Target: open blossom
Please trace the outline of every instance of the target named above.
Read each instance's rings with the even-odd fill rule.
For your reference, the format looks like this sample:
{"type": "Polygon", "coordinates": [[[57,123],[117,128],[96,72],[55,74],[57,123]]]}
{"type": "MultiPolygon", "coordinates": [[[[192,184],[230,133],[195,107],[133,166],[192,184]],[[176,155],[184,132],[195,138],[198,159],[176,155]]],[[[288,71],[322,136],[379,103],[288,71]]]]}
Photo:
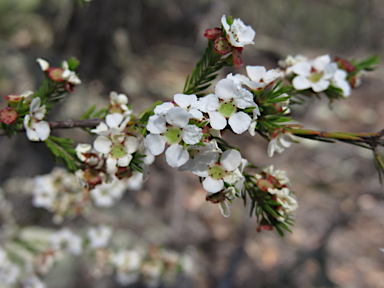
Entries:
{"type": "Polygon", "coordinates": [[[268,156],[271,157],[273,156],[275,151],[278,153],[282,153],[285,149],[286,148],[288,148],[295,142],[292,135],[289,133],[284,133],[280,131],[275,131],[272,136],[272,138],[269,143],[268,146],[268,156]]]}
{"type": "Polygon", "coordinates": [[[329,55],[324,55],[318,57],[312,61],[303,61],[299,62],[292,66],[292,72],[298,76],[293,78],[292,84],[296,90],[305,90],[311,88],[315,92],[319,92],[323,91],[327,89],[331,83],[331,80],[335,73],[337,69],[337,63],[331,63],[331,59],[329,55]]]}
{"type": "Polygon", "coordinates": [[[112,234],[112,229],[109,227],[105,225],[101,225],[97,227],[93,227],[88,230],[87,235],[90,242],[90,246],[94,249],[101,248],[103,248],[107,246],[109,241],[112,234]]]}
{"type": "Polygon", "coordinates": [[[126,181],[113,178],[113,181],[110,183],[103,183],[90,190],[90,195],[96,207],[110,207],[114,205],[117,201],[121,199],[126,189],[126,181]]]}
{"type": "Polygon", "coordinates": [[[63,61],[62,66],[63,70],[62,75],[63,80],[65,80],[70,83],[74,85],[80,85],[81,83],[81,81],[77,75],[74,71],[69,70],[68,62],[67,61],[63,61]]]}
{"type": "Polygon", "coordinates": [[[257,104],[254,102],[252,93],[236,84],[232,79],[222,79],[215,85],[215,94],[210,94],[204,97],[200,98],[198,102],[192,106],[209,115],[209,121],[212,128],[216,130],[222,130],[229,124],[232,130],[237,134],[241,134],[247,130],[253,119],[247,114],[242,111],[238,111],[238,110],[250,107],[257,107],[257,104]]]}
{"type": "Polygon", "coordinates": [[[120,94],[116,93],[118,92],[112,91],[109,96],[110,104],[109,112],[110,114],[117,113],[123,114],[124,116],[128,116],[132,114],[132,111],[127,105],[129,101],[127,96],[126,95],[121,93],[120,94]]]}
{"type": "Polygon", "coordinates": [[[34,141],[45,141],[49,137],[50,133],[50,128],[49,123],[45,121],[40,121],[45,117],[46,109],[45,105],[39,106],[41,105],[41,101],[39,97],[35,97],[32,101],[29,108],[29,114],[25,115],[24,120],[24,128],[26,129],[26,133],[29,140],[34,141]]]}
{"type": "Polygon", "coordinates": [[[232,24],[230,26],[228,23],[225,15],[223,15],[221,21],[221,22],[226,33],[227,38],[231,45],[235,47],[243,47],[246,45],[250,44],[254,44],[253,40],[256,34],[256,33],[252,28],[251,26],[246,26],[241,19],[234,19],[232,24]]]}
{"type": "Polygon", "coordinates": [[[238,74],[234,75],[230,74],[226,77],[228,78],[247,86],[248,87],[253,90],[261,90],[269,85],[274,83],[277,79],[283,77],[283,72],[278,69],[271,69],[267,71],[264,66],[246,66],[246,69],[248,77],[244,75],[238,74]]]}
{"type": "Polygon", "coordinates": [[[156,107],[154,111],[155,115],[151,116],[148,121],[147,130],[151,133],[145,137],[144,142],[150,152],[154,155],[160,155],[165,149],[165,144],[170,145],[166,152],[166,162],[172,167],[179,167],[187,162],[189,158],[189,154],[180,143],[183,142],[187,144],[192,145],[199,143],[203,135],[202,129],[193,124],[189,124],[190,119],[194,118],[194,115],[200,118],[202,117],[201,112],[189,107],[197,98],[191,96],[192,102],[190,102],[184,97],[179,97],[184,94],[176,94],[175,97],[176,101],[186,108],[176,107],[171,103],[167,102],[156,107]]]}
{"type": "Polygon", "coordinates": [[[116,174],[118,170],[118,167],[127,167],[132,159],[133,158],[132,154],[138,150],[139,146],[139,142],[136,137],[127,135],[122,133],[130,119],[129,117],[125,118],[122,114],[114,113],[106,116],[106,123],[101,123],[94,129],[90,131],[99,135],[94,142],[94,149],[107,157],[106,163],[107,167],[107,172],[112,175],[116,174]]]}

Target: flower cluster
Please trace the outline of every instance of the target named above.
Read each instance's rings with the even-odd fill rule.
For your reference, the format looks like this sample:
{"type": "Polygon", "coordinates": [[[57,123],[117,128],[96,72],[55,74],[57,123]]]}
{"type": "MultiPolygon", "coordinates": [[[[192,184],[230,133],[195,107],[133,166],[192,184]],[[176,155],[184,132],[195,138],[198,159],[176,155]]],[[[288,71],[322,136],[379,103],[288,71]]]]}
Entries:
{"type": "Polygon", "coordinates": [[[336,62],[332,62],[331,57],[327,54],[318,57],[312,60],[308,60],[305,56],[299,55],[293,57],[290,55],[283,61],[279,61],[279,65],[285,70],[285,74],[287,78],[292,79],[292,84],[295,89],[299,91],[310,89],[316,93],[326,91],[331,86],[341,89],[341,95],[345,97],[349,96],[351,92],[351,86],[347,79],[348,75],[348,71],[341,65],[336,62]]]}
{"type": "Polygon", "coordinates": [[[255,177],[257,181],[256,184],[258,188],[265,192],[270,194],[276,205],[272,206],[276,213],[275,218],[277,221],[281,222],[285,221],[289,218],[293,217],[298,207],[297,200],[287,186],[290,183],[287,175],[286,171],[280,170],[274,170],[273,164],[265,168],[260,174],[256,173],[255,177]]]}
{"type": "Polygon", "coordinates": [[[111,207],[116,201],[120,199],[127,188],[135,189],[139,189],[148,172],[148,166],[154,161],[154,157],[145,146],[139,133],[135,129],[135,123],[132,117],[132,111],[128,106],[128,99],[126,95],[117,93],[112,91],[109,97],[110,102],[108,113],[105,117],[105,123],[101,122],[96,128],[91,130],[90,132],[98,135],[93,144],[78,144],[75,149],[77,157],[83,164],[83,168],[75,172],[82,185],[88,189],[95,205],[99,207],[111,207]]]}

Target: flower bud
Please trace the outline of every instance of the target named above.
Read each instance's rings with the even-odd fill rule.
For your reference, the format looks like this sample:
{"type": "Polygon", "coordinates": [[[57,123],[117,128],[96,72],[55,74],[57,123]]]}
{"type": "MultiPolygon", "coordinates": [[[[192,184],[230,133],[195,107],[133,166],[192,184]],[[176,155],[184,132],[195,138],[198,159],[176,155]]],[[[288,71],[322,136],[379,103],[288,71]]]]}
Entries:
{"type": "Polygon", "coordinates": [[[243,61],[241,57],[242,52],[243,48],[239,47],[240,48],[235,48],[233,51],[232,55],[233,59],[233,62],[236,68],[239,70],[243,63],[243,61]]]}
{"type": "Polygon", "coordinates": [[[0,111],[0,116],[1,122],[9,125],[13,123],[17,118],[18,114],[12,107],[8,107],[0,111]]]}
{"type": "Polygon", "coordinates": [[[204,32],[204,37],[208,38],[210,40],[215,40],[217,38],[222,36],[223,34],[223,32],[221,28],[217,28],[217,27],[213,29],[206,29],[205,34],[204,32]]]}
{"type": "Polygon", "coordinates": [[[220,54],[224,55],[228,54],[231,50],[232,48],[227,39],[222,37],[218,38],[217,38],[214,43],[214,46],[213,46],[216,52],[217,52],[220,54]]]}
{"type": "Polygon", "coordinates": [[[341,69],[345,70],[349,73],[350,73],[356,70],[355,66],[347,60],[343,58],[339,57],[335,57],[335,61],[341,69]]]}
{"type": "Polygon", "coordinates": [[[46,72],[49,78],[55,81],[60,82],[64,81],[62,75],[64,71],[62,68],[52,67],[47,69],[46,72]]]}
{"type": "Polygon", "coordinates": [[[12,94],[8,95],[4,96],[4,97],[7,101],[9,105],[15,107],[18,103],[22,101],[23,97],[17,94],[12,94]]]}

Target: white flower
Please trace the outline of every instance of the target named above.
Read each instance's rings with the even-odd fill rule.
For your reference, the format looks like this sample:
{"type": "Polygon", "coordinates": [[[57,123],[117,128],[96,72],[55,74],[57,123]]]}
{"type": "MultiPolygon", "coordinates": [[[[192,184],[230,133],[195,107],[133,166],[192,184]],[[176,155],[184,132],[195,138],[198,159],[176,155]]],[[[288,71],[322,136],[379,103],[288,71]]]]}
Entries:
{"type": "Polygon", "coordinates": [[[71,231],[67,228],[62,228],[61,230],[57,232],[52,234],[50,238],[50,241],[52,248],[59,250],[66,250],[72,254],[77,255],[81,254],[82,248],[82,238],[78,236],[71,231]]]}
{"type": "Polygon", "coordinates": [[[122,197],[125,190],[126,189],[124,181],[118,180],[114,178],[114,180],[110,183],[103,183],[90,190],[90,195],[96,206],[101,207],[110,207],[118,200],[122,197]]]}
{"type": "Polygon", "coordinates": [[[64,71],[63,70],[62,75],[61,77],[68,82],[75,85],[79,85],[81,84],[81,80],[78,77],[74,71],[69,70],[68,62],[67,61],[63,61],[62,63],[62,67],[64,71]]]}
{"type": "Polygon", "coordinates": [[[57,194],[57,190],[54,186],[53,179],[50,175],[45,175],[43,176],[38,176],[34,177],[34,183],[32,191],[33,195],[33,197],[32,202],[35,207],[42,207],[52,211],[54,207],[54,203],[56,199],[57,194]]]}
{"type": "Polygon", "coordinates": [[[286,148],[290,148],[291,144],[295,142],[292,135],[289,133],[277,133],[270,141],[268,145],[268,156],[271,157],[273,156],[275,151],[278,153],[282,153],[285,149],[286,148]]]}
{"type": "Polygon", "coordinates": [[[124,94],[118,94],[117,92],[113,91],[111,91],[109,97],[111,106],[109,110],[109,114],[118,113],[125,115],[123,116],[128,116],[132,114],[132,111],[127,105],[129,101],[127,96],[124,94]]]}
{"type": "Polygon", "coordinates": [[[241,134],[247,130],[253,119],[247,114],[241,111],[237,112],[240,109],[244,109],[250,107],[257,107],[257,104],[253,101],[253,97],[252,93],[236,84],[232,79],[222,79],[215,85],[215,94],[210,94],[199,99],[199,100],[194,106],[203,112],[208,113],[211,127],[216,130],[222,130],[229,124],[232,130],[237,134],[241,134]]]}
{"type": "Polygon", "coordinates": [[[17,278],[19,277],[20,273],[20,268],[14,264],[10,261],[5,250],[3,250],[0,246],[0,284],[3,284],[9,287],[10,286],[16,284],[17,278]]]}
{"type": "Polygon", "coordinates": [[[101,225],[97,227],[98,228],[93,227],[88,230],[87,235],[90,242],[90,244],[91,248],[95,249],[99,248],[103,248],[107,246],[109,241],[112,234],[112,229],[109,227],[105,225],[101,225]]]}
{"type": "MultiPolygon", "coordinates": [[[[148,123],[147,128],[150,134],[146,136],[144,142],[149,151],[154,155],[160,155],[165,149],[165,144],[171,145],[166,152],[166,162],[172,167],[179,167],[187,162],[189,158],[189,154],[180,143],[182,141],[188,144],[193,145],[199,143],[203,135],[202,128],[200,128],[195,125],[188,124],[193,115],[181,107],[177,107],[163,106],[159,108],[160,104],[155,110],[156,114],[150,117],[148,123]]],[[[186,106],[190,106],[188,103],[186,106]]]]}
{"type": "Polygon", "coordinates": [[[351,93],[351,88],[350,84],[347,80],[347,77],[348,75],[346,71],[338,68],[331,80],[333,85],[336,87],[341,89],[344,97],[348,97],[351,93]]]}
{"type": "Polygon", "coordinates": [[[233,149],[229,149],[222,153],[220,159],[219,163],[214,162],[214,163],[207,165],[198,172],[192,171],[195,174],[202,177],[206,177],[203,182],[203,186],[206,191],[214,193],[221,191],[224,187],[224,182],[231,184],[233,184],[243,176],[236,171],[242,162],[242,158],[240,152],[233,149]]]}
{"type": "Polygon", "coordinates": [[[137,138],[133,136],[128,136],[121,132],[124,130],[130,118],[128,117],[124,119],[124,115],[117,113],[106,115],[106,123],[100,123],[96,129],[90,131],[99,135],[94,142],[94,149],[99,152],[107,156],[106,162],[107,168],[107,172],[112,175],[116,174],[118,170],[118,167],[128,167],[133,157],[132,154],[138,150],[140,144],[137,138]]]}
{"type": "Polygon", "coordinates": [[[286,76],[290,76],[293,72],[292,71],[292,66],[299,62],[308,61],[308,58],[302,55],[299,54],[295,56],[288,55],[285,60],[279,60],[278,63],[279,66],[285,69],[285,74],[286,76]]]}
{"type": "Polygon", "coordinates": [[[221,22],[226,33],[227,38],[231,45],[237,47],[243,47],[246,45],[250,44],[254,44],[253,40],[256,34],[256,33],[252,28],[251,26],[246,26],[241,19],[234,19],[232,24],[230,26],[227,22],[226,16],[224,15],[223,14],[221,21],[221,22]]]}
{"type": "Polygon", "coordinates": [[[26,133],[29,140],[34,141],[45,141],[49,137],[51,129],[50,128],[49,123],[45,121],[41,121],[44,117],[46,113],[46,109],[45,105],[40,107],[41,101],[39,97],[35,97],[32,101],[29,108],[29,114],[25,115],[24,120],[24,128],[26,129],[26,133]]]}
{"type": "Polygon", "coordinates": [[[135,282],[139,280],[139,275],[138,271],[140,267],[142,261],[142,257],[138,251],[119,250],[112,258],[112,262],[115,266],[117,270],[116,276],[116,280],[122,285],[128,285],[135,282]]]}
{"type": "Polygon", "coordinates": [[[23,288],[46,288],[46,284],[43,282],[42,282],[40,278],[39,278],[35,275],[31,276],[30,276],[23,281],[23,288]]]}
{"type": "Polygon", "coordinates": [[[292,83],[296,90],[305,90],[311,88],[315,92],[320,92],[325,90],[329,87],[331,79],[334,75],[337,69],[337,63],[331,63],[331,59],[329,55],[318,56],[314,61],[305,61],[299,62],[292,66],[292,72],[299,76],[294,77],[292,83]]]}

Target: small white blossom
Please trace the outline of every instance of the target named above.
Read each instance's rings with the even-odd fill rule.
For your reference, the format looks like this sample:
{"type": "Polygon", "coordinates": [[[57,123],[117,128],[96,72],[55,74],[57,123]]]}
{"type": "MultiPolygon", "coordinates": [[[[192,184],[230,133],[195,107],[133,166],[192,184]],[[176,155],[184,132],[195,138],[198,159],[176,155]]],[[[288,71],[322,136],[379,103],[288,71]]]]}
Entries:
{"type": "Polygon", "coordinates": [[[62,63],[62,67],[64,71],[62,73],[62,78],[68,82],[74,85],[80,85],[81,83],[81,81],[74,71],[69,70],[68,62],[67,61],[63,61],[62,63]]]}
{"type": "Polygon", "coordinates": [[[57,250],[66,250],[72,254],[74,255],[78,255],[81,253],[82,249],[82,238],[73,233],[72,231],[67,228],[62,228],[61,230],[51,235],[50,240],[51,247],[57,250]]]}
{"type": "Polygon", "coordinates": [[[98,228],[93,227],[88,230],[87,235],[90,242],[90,244],[91,248],[95,249],[99,248],[103,248],[107,246],[109,241],[112,234],[112,229],[109,227],[105,225],[101,225],[97,227],[98,228]]]}
{"type": "Polygon", "coordinates": [[[50,128],[49,123],[45,121],[40,121],[45,117],[46,109],[45,105],[40,106],[41,102],[40,98],[36,97],[31,101],[29,109],[29,114],[25,115],[24,120],[24,128],[26,129],[26,133],[29,140],[34,141],[45,141],[49,137],[51,129],[50,128]]]}
{"type": "Polygon", "coordinates": [[[270,141],[268,145],[268,156],[271,157],[273,156],[275,151],[278,153],[281,153],[286,149],[284,148],[288,148],[295,142],[292,135],[289,133],[277,133],[270,141]]]}
{"type": "Polygon", "coordinates": [[[331,81],[334,86],[341,89],[344,97],[348,97],[351,93],[351,88],[350,84],[347,80],[348,73],[345,70],[339,69],[338,68],[331,80],[331,81]]]}
{"type": "Polygon", "coordinates": [[[223,14],[221,21],[223,27],[226,32],[227,38],[231,45],[235,47],[243,47],[246,45],[250,44],[254,44],[253,40],[256,34],[256,33],[252,28],[251,26],[246,26],[241,19],[234,19],[232,24],[230,26],[227,22],[226,16],[224,15],[223,14]]]}
{"type": "Polygon", "coordinates": [[[331,59],[329,55],[324,55],[318,57],[312,61],[305,61],[299,62],[292,66],[292,72],[298,76],[293,78],[292,84],[296,90],[305,90],[311,88],[315,92],[320,92],[325,90],[329,87],[331,80],[335,73],[337,69],[337,63],[331,63],[331,59]]]}

